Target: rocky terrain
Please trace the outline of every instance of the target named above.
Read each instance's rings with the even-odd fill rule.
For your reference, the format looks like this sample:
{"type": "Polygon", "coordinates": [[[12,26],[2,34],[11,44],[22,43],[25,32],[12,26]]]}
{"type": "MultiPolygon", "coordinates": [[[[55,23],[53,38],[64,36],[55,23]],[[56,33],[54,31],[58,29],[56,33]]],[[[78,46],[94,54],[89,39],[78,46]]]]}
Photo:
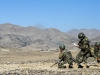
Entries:
{"type": "Polygon", "coordinates": [[[9,75],[100,75],[100,68],[93,68],[93,67],[89,69],[83,69],[85,68],[81,69],[74,69],[76,68],[72,69],[67,69],[69,68],[64,69],[60,69],[56,68],[58,66],[51,68],[47,65],[50,65],[52,63],[46,63],[39,65],[41,64],[31,63],[29,64],[19,64],[21,65],[17,64],[11,64],[3,65],[8,68],[3,68],[1,65],[0,67],[2,67],[2,69],[0,69],[0,74],[3,75],[1,74],[6,75],[4,74],[9,75]],[[37,65],[39,68],[36,68],[37,65]],[[43,67],[44,65],[44,69],[43,67]]]}
{"type": "Polygon", "coordinates": [[[71,36],[67,35],[64,33],[58,30],[53,28],[45,29],[40,29],[36,27],[31,26],[27,27],[22,27],[17,25],[9,24],[11,23],[6,23],[4,24],[0,24],[0,45],[1,47],[12,48],[25,49],[29,50],[36,49],[34,50],[43,49],[47,50],[49,49],[53,49],[53,50],[57,49],[60,44],[64,43],[67,47],[69,49],[75,46],[72,45],[73,40],[76,41],[77,39],[71,36]]]}
{"type": "MultiPolygon", "coordinates": [[[[58,46],[63,43],[64,44],[66,45],[66,49],[70,50],[72,53],[72,55],[75,59],[76,57],[76,56],[80,50],[79,49],[74,47],[73,45],[74,41],[76,44],[78,41],[77,36],[79,32],[84,32],[89,39],[90,39],[91,43],[93,43],[97,41],[100,41],[100,31],[95,29],[87,30],[88,29],[77,30],[75,29],[67,32],[67,33],[59,31],[59,30],[52,28],[45,29],[41,29],[36,27],[31,26],[27,27],[22,27],[17,25],[9,24],[11,23],[6,23],[4,24],[0,24],[0,75],[100,75],[100,64],[96,65],[89,66],[91,67],[87,69],[86,68],[80,69],[77,68],[77,64],[74,63],[74,67],[73,69],[69,69],[68,66],[68,64],[66,64],[67,68],[65,69],[59,69],[57,68],[57,64],[52,67],[49,67],[52,65],[58,60],[59,48],[58,46]]],[[[94,63],[94,61],[90,61],[93,63],[94,63]]],[[[83,65],[84,67],[84,62],[83,65]]]]}
{"type": "Polygon", "coordinates": [[[73,29],[67,32],[65,32],[66,34],[74,37],[77,38],[78,34],[81,32],[82,32],[87,36],[90,41],[90,44],[94,44],[95,42],[100,41],[100,30],[94,29],[83,29],[79,30],[75,29],[73,29]]]}
{"type": "Polygon", "coordinates": [[[90,30],[86,29],[76,30],[78,29],[73,29],[65,33],[66,32],[60,32],[62,31],[53,28],[43,29],[38,28],[33,26],[23,27],[21,27],[21,26],[8,23],[4,23],[6,24],[0,24],[0,47],[3,48],[21,49],[26,50],[57,50],[59,45],[63,43],[64,44],[66,45],[66,48],[72,50],[70,49],[74,49],[73,42],[76,42],[77,43],[79,39],[78,40],[77,36],[79,32],[84,32],[87,37],[88,37],[91,42],[92,43],[100,40],[99,38],[100,36],[99,37],[100,33],[100,30],[92,29],[90,30]]]}
{"type": "MultiPolygon", "coordinates": [[[[100,75],[100,67],[98,66],[90,66],[90,68],[86,69],[87,68],[79,69],[77,68],[77,64],[73,63],[74,65],[73,67],[75,68],[70,69],[68,68],[68,64],[66,64],[67,68],[63,69],[59,69],[57,68],[57,64],[52,67],[51,66],[58,60],[58,56],[59,52],[47,52],[31,51],[27,51],[19,50],[15,51],[9,50],[11,51],[0,51],[0,75],[100,75]]],[[[71,50],[73,57],[75,58],[77,54],[80,51],[76,50],[71,50]]],[[[82,65],[84,66],[84,62],[82,65]]]]}
{"type": "Polygon", "coordinates": [[[84,29],[76,30],[78,29],[73,29],[65,33],[68,35],[69,35],[73,36],[77,38],[78,34],[78,33],[83,32],[90,40],[99,36],[100,36],[100,30],[94,29],[84,29]]]}

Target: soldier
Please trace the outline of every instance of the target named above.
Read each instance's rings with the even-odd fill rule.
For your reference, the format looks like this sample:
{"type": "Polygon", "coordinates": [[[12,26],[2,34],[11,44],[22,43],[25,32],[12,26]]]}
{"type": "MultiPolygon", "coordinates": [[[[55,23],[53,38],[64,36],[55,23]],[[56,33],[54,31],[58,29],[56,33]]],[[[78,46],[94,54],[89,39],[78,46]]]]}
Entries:
{"type": "Polygon", "coordinates": [[[100,42],[95,42],[95,45],[91,45],[90,50],[91,56],[95,58],[97,60],[98,64],[99,67],[100,59],[100,42]]]}
{"type": "Polygon", "coordinates": [[[90,48],[89,43],[89,41],[87,37],[86,37],[84,33],[82,33],[82,32],[78,34],[78,37],[80,40],[78,44],[79,45],[75,47],[79,47],[77,48],[81,49],[77,56],[76,55],[76,60],[78,67],[79,68],[83,68],[83,66],[81,64],[84,60],[85,64],[86,69],[88,67],[87,64],[87,60],[86,55],[89,51],[89,46],[90,48]]]}
{"type": "MultiPolygon", "coordinates": [[[[89,49],[89,51],[84,58],[87,59],[89,57],[95,57],[93,58],[97,60],[97,56],[98,48],[97,47],[99,46],[99,42],[96,42],[95,45],[91,45],[89,49]]],[[[89,68],[89,66],[86,67],[89,68]]]]}
{"type": "MultiPolygon", "coordinates": [[[[93,58],[97,60],[97,62],[99,62],[100,56],[100,51],[99,53],[100,48],[99,50],[100,44],[99,42],[96,42],[95,45],[91,45],[88,53],[86,54],[85,59],[87,59],[89,57],[95,57],[93,58]]],[[[89,66],[88,65],[88,67],[89,67],[89,66]]]]}
{"type": "Polygon", "coordinates": [[[59,57],[60,63],[58,63],[58,68],[65,68],[67,67],[63,65],[67,63],[69,64],[69,68],[73,68],[73,61],[72,57],[71,52],[65,49],[65,45],[63,44],[62,44],[58,47],[60,48],[60,52],[59,57]]]}
{"type": "Polygon", "coordinates": [[[90,50],[91,56],[92,56],[97,59],[97,56],[99,48],[99,42],[95,42],[95,45],[91,45],[90,50]]]}
{"type": "Polygon", "coordinates": [[[95,49],[97,57],[97,62],[100,63],[100,42],[96,42],[95,45],[96,43],[96,49],[95,49]]]}

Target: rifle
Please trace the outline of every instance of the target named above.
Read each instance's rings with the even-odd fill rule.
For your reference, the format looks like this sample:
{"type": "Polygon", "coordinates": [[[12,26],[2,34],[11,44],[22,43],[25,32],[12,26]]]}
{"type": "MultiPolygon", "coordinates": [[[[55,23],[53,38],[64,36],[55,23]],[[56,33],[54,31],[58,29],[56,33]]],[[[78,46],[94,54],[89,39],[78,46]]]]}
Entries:
{"type": "MultiPolygon", "coordinates": [[[[52,67],[57,64],[60,64],[61,63],[61,59],[59,60],[50,67],[52,67]]],[[[71,59],[76,63],[76,60],[72,57],[71,59]]]]}
{"type": "Polygon", "coordinates": [[[50,67],[52,67],[57,64],[60,64],[64,56],[55,63],[50,67]]]}
{"type": "Polygon", "coordinates": [[[76,63],[77,63],[76,60],[72,57],[71,59],[76,63]]]}
{"type": "Polygon", "coordinates": [[[57,64],[61,62],[59,61],[58,61],[51,66],[52,67],[57,64]]]}

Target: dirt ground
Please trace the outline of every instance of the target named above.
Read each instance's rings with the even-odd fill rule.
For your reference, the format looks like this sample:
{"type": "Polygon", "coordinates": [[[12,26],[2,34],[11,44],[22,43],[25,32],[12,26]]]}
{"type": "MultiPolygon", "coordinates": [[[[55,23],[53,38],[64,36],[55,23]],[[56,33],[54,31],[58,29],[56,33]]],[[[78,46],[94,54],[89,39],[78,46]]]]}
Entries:
{"type": "MultiPolygon", "coordinates": [[[[43,51],[45,52],[35,51],[31,51],[23,50],[25,51],[20,50],[16,50],[16,51],[11,50],[9,51],[0,51],[0,62],[15,62],[20,61],[18,62],[22,61],[26,61],[31,60],[35,61],[46,60],[57,60],[58,58],[58,56],[59,52],[49,52],[43,51]]],[[[71,51],[74,58],[75,58],[76,54],[77,56],[78,51],[72,50],[74,51],[71,51]]]]}
{"type": "MultiPolygon", "coordinates": [[[[45,52],[33,51],[29,51],[25,50],[25,51],[20,50],[12,51],[14,50],[10,51],[12,50],[8,51],[0,51],[0,73],[8,72],[8,71],[17,69],[24,70],[22,69],[27,70],[27,69],[30,70],[28,69],[41,70],[45,70],[43,69],[57,71],[61,70],[57,68],[57,65],[56,65],[52,67],[49,67],[55,63],[55,60],[59,59],[58,58],[58,56],[59,52],[45,52]]],[[[72,56],[75,58],[79,51],[80,50],[75,51],[77,50],[71,50],[72,56]]],[[[100,71],[100,68],[97,66],[92,66],[88,69],[99,69],[100,71]]],[[[71,70],[78,70],[77,66],[78,65],[74,63],[74,68],[71,70]]],[[[65,68],[67,69],[63,69],[66,71],[68,71],[68,68],[65,68]]],[[[65,65],[68,66],[68,64],[65,65]]],[[[99,73],[98,75],[100,75],[99,73]]]]}

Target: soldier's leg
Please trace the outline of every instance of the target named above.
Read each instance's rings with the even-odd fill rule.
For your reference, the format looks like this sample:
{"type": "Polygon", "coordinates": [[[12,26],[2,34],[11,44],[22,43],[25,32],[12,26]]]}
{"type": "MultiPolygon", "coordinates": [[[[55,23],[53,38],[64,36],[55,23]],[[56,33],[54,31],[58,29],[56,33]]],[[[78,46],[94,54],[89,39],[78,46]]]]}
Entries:
{"type": "Polygon", "coordinates": [[[80,51],[76,57],[76,63],[77,61],[78,68],[82,68],[84,67],[80,65],[81,62],[82,64],[84,52],[80,51]]]}
{"type": "Polygon", "coordinates": [[[97,54],[97,62],[100,63],[100,54],[97,54]]]}
{"type": "Polygon", "coordinates": [[[89,68],[89,66],[87,64],[87,58],[90,57],[90,53],[88,53],[83,56],[83,60],[85,64],[84,63],[85,67],[85,68],[89,68]]]}
{"type": "Polygon", "coordinates": [[[67,61],[69,65],[69,68],[73,68],[73,60],[72,59],[68,59],[67,61]]]}
{"type": "Polygon", "coordinates": [[[61,63],[59,63],[58,66],[58,68],[62,68],[63,64],[61,63]]]}
{"type": "Polygon", "coordinates": [[[67,63],[63,61],[64,62],[58,63],[58,68],[67,68],[65,67],[67,66],[63,65],[67,63]]]}
{"type": "Polygon", "coordinates": [[[98,65],[96,66],[100,67],[100,54],[97,54],[97,61],[98,65]]]}

